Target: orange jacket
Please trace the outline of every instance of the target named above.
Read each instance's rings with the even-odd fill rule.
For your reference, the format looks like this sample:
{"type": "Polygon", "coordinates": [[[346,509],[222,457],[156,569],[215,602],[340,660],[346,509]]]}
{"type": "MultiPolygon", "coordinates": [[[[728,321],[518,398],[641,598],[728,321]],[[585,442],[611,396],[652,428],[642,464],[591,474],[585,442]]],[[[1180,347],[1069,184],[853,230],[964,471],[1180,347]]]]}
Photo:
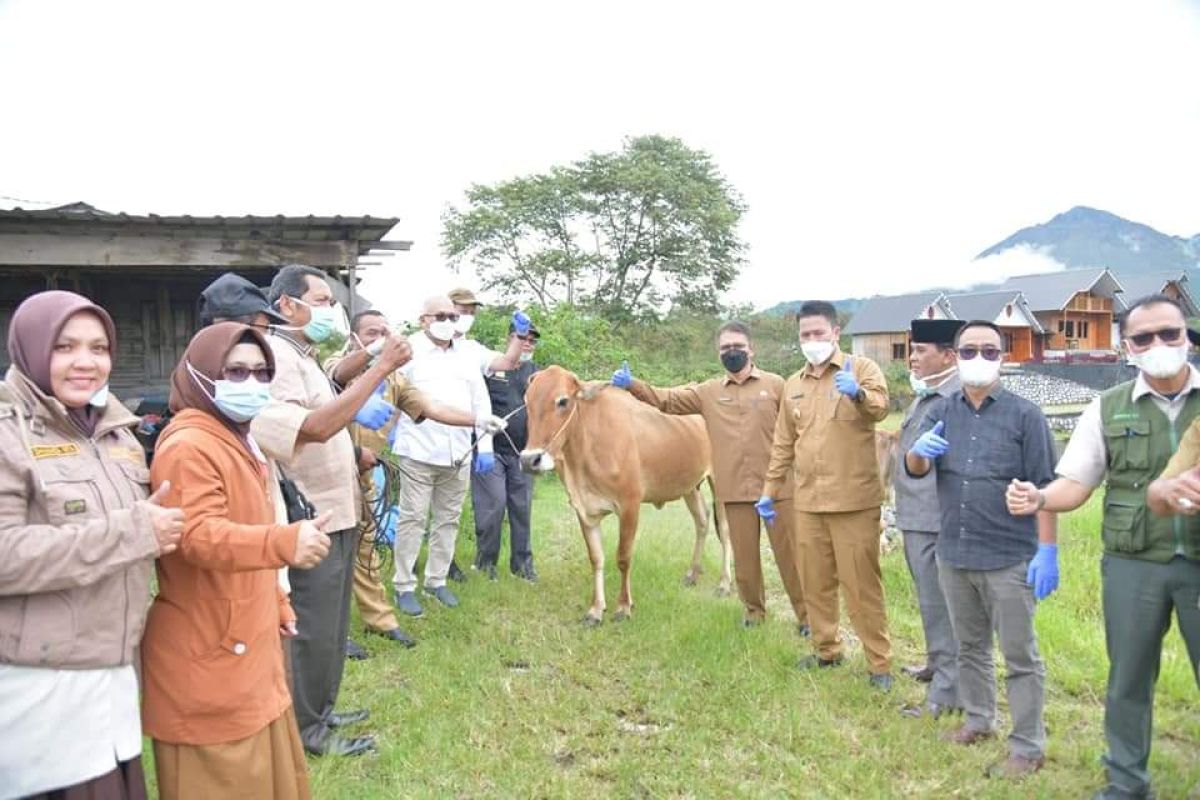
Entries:
{"type": "Polygon", "coordinates": [[[291,703],[285,676],[279,625],[296,617],[277,583],[276,572],[294,554],[300,524],[278,525],[268,491],[266,465],[258,461],[232,431],[206,412],[190,409],[177,415],[159,438],[150,474],[153,489],[168,479],[172,485],[163,505],[180,507],[185,512],[185,527],[179,550],[157,561],[158,593],[152,605],[142,646],[143,723],[146,734],[157,740],[179,744],[207,745],[238,740],[256,733],[283,714],[291,703]]]}

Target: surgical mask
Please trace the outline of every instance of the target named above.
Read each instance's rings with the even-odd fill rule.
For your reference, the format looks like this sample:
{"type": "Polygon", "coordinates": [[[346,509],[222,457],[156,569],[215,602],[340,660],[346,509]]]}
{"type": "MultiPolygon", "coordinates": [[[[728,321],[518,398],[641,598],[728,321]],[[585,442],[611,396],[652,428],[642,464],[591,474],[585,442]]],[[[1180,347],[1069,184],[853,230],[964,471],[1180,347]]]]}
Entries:
{"type": "Polygon", "coordinates": [[[455,331],[459,334],[465,335],[471,330],[475,317],[473,314],[460,314],[458,321],[455,324],[455,331]]]}
{"type": "Polygon", "coordinates": [[[449,320],[435,321],[429,325],[429,334],[436,339],[443,341],[451,341],[456,331],[456,323],[449,320]]]}
{"type": "Polygon", "coordinates": [[[108,402],[109,396],[109,385],[105,383],[90,399],[88,404],[96,408],[104,408],[108,402]]]}
{"type": "Polygon", "coordinates": [[[532,361],[533,356],[533,352],[521,352],[519,355],[519,361],[522,363],[527,363],[532,361]]]}
{"type": "Polygon", "coordinates": [[[959,359],[958,370],[963,384],[975,388],[980,388],[992,385],[999,379],[1001,364],[1000,360],[990,361],[982,357],[982,355],[978,355],[973,359],[959,359]]]}
{"type": "Polygon", "coordinates": [[[739,373],[749,363],[749,354],[746,350],[738,349],[732,349],[724,352],[720,353],[720,360],[723,366],[729,373],[734,374],[739,373]]]}
{"type": "Polygon", "coordinates": [[[936,391],[936,387],[928,385],[930,381],[935,381],[951,374],[958,368],[956,367],[951,367],[947,369],[926,378],[917,377],[914,373],[910,371],[909,376],[909,383],[915,395],[919,397],[924,397],[934,393],[936,391]]]}
{"type": "Polygon", "coordinates": [[[314,306],[298,298],[291,298],[297,302],[309,308],[311,313],[310,321],[302,329],[303,333],[311,343],[320,343],[328,339],[335,329],[336,323],[336,312],[334,308],[328,305],[314,306]]]}
{"type": "Polygon", "coordinates": [[[260,382],[252,377],[240,382],[231,381],[224,379],[213,381],[195,370],[189,362],[187,368],[202,390],[214,403],[220,412],[234,422],[243,423],[253,420],[271,400],[269,384],[260,382]],[[200,381],[214,386],[213,394],[209,394],[200,381]]]}
{"type": "Polygon", "coordinates": [[[1142,371],[1152,378],[1163,379],[1175,377],[1187,362],[1188,344],[1176,346],[1159,345],[1137,354],[1130,353],[1129,361],[1142,371]]]}
{"type": "Polygon", "coordinates": [[[806,359],[810,364],[817,365],[823,364],[830,359],[834,351],[834,343],[826,341],[809,341],[801,344],[801,349],[806,359]]]}

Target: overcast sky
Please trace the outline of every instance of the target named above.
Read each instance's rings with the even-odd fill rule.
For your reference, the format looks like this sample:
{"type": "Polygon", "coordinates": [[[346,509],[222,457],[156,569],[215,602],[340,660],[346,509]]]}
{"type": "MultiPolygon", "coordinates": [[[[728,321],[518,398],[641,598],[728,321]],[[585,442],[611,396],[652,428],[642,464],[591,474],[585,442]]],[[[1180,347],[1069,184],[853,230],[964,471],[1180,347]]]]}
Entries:
{"type": "Polygon", "coordinates": [[[634,2],[572,3],[220,2],[0,0],[0,206],[83,200],[105,210],[135,213],[396,215],[402,220],[393,236],[414,240],[414,249],[368,274],[365,291],[394,316],[408,318],[424,296],[464,281],[447,272],[438,245],[441,212],[471,183],[501,180],[620,146],[624,136],[659,132],[708,151],[751,208],[741,227],[750,259],[728,300],[767,306],[786,299],[891,293],[1045,268],[1031,255],[972,265],[973,255],[1018,229],[1080,204],[1099,207],[1179,236],[1200,233],[1200,3],[1162,0],[1054,2],[700,3],[634,2]]]}

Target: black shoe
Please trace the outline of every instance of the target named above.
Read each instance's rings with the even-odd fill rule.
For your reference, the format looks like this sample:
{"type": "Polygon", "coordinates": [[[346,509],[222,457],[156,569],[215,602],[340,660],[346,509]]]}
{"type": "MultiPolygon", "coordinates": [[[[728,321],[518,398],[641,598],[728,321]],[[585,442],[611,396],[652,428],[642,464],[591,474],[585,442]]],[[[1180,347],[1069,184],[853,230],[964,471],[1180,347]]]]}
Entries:
{"type": "Polygon", "coordinates": [[[810,670],[816,668],[824,669],[842,666],[844,662],[843,656],[839,655],[831,659],[824,659],[815,655],[811,655],[799,660],[796,665],[797,669],[804,671],[810,670]]]}
{"type": "Polygon", "coordinates": [[[529,560],[520,566],[511,570],[514,575],[519,578],[531,583],[538,583],[538,576],[534,567],[532,560],[529,560]]]}
{"type": "Polygon", "coordinates": [[[871,674],[869,677],[869,684],[874,688],[885,693],[891,691],[893,687],[893,679],[891,673],[882,673],[878,674],[871,674]]]}
{"type": "Polygon", "coordinates": [[[361,709],[354,711],[340,713],[336,712],[331,714],[326,721],[330,728],[338,728],[362,722],[369,718],[370,712],[366,709],[361,709]]]}
{"type": "Polygon", "coordinates": [[[1092,800],[1152,800],[1156,796],[1152,790],[1144,792],[1132,792],[1111,784],[1110,784],[1092,796],[1092,800]]]}
{"type": "Polygon", "coordinates": [[[901,671],[905,675],[921,683],[930,683],[934,675],[934,669],[927,665],[904,666],[901,671]]]}
{"type": "Polygon", "coordinates": [[[414,648],[418,642],[402,630],[398,628],[385,631],[377,631],[367,628],[367,633],[379,636],[390,640],[406,648],[414,648]]]}
{"type": "Polygon", "coordinates": [[[803,638],[811,638],[811,626],[807,623],[802,623],[798,625],[798,631],[799,635],[803,638]]]}
{"type": "Polygon", "coordinates": [[[950,706],[932,702],[922,705],[906,705],[901,710],[901,715],[911,718],[918,718],[927,716],[935,720],[942,718],[940,717],[956,714],[961,714],[963,710],[961,707],[950,706]]]}
{"type": "Polygon", "coordinates": [[[345,657],[357,661],[365,660],[370,658],[370,653],[360,645],[350,639],[346,639],[345,644],[345,657]]]}
{"type": "Polygon", "coordinates": [[[310,754],[318,756],[325,755],[357,756],[376,751],[376,744],[373,736],[349,737],[344,737],[337,735],[329,735],[321,746],[315,748],[306,746],[305,750],[310,754]]]}
{"type": "Polygon", "coordinates": [[[462,583],[467,582],[467,576],[457,564],[456,560],[452,560],[449,566],[447,578],[451,580],[462,583]]]}

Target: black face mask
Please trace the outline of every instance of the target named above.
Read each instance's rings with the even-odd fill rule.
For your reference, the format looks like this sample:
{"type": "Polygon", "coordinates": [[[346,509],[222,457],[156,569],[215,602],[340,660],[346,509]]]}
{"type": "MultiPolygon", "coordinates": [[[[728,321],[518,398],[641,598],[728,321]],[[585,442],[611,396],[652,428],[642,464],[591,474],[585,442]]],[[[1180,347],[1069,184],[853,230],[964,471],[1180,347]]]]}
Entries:
{"type": "Polygon", "coordinates": [[[745,368],[749,360],[749,354],[746,350],[738,349],[733,349],[720,353],[720,359],[722,364],[728,372],[736,374],[745,368]]]}

